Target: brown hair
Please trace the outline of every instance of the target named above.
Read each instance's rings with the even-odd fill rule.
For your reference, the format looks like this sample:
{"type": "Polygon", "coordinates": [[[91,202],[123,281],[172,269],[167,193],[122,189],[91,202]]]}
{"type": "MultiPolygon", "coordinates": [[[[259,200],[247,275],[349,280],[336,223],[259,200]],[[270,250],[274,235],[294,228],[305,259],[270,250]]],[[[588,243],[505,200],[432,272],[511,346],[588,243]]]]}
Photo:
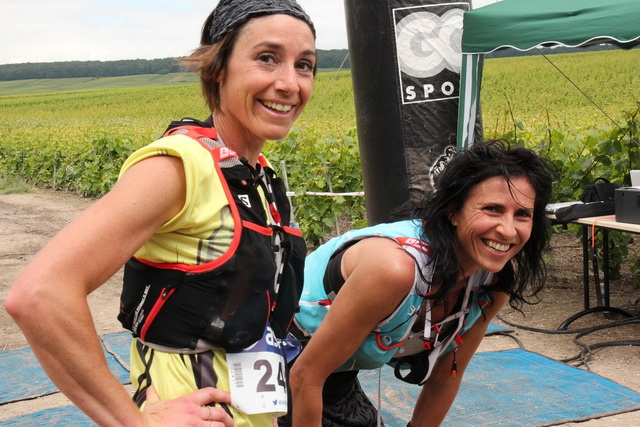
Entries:
{"type": "Polygon", "coordinates": [[[226,65],[238,33],[238,28],[223,36],[221,40],[214,44],[209,44],[203,43],[187,58],[180,59],[183,68],[189,71],[193,71],[199,76],[201,83],[201,90],[207,104],[212,112],[220,108],[220,94],[219,84],[216,80],[220,73],[226,65]]]}

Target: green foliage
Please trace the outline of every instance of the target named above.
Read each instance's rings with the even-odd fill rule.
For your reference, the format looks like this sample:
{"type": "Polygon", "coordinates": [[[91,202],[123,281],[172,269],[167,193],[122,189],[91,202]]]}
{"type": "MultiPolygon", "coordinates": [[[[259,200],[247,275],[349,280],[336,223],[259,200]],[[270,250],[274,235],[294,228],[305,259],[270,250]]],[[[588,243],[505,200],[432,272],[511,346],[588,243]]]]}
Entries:
{"type": "Polygon", "coordinates": [[[25,193],[30,192],[31,186],[21,179],[17,177],[13,176],[6,176],[0,175],[0,194],[8,194],[25,193]]]}
{"type": "MultiPolygon", "coordinates": [[[[515,144],[527,146],[552,161],[557,173],[554,188],[554,201],[567,201],[578,200],[584,187],[599,177],[604,177],[621,186],[630,186],[630,170],[640,168],[640,102],[634,112],[625,112],[626,121],[618,126],[613,126],[600,130],[593,129],[582,133],[576,131],[563,133],[549,128],[547,132],[547,140],[542,140],[535,136],[524,132],[508,132],[500,136],[515,144]]],[[[614,275],[619,274],[620,268],[628,255],[628,246],[632,241],[632,237],[624,233],[613,233],[609,235],[610,247],[609,256],[611,269],[614,275]]],[[[632,271],[637,279],[640,279],[640,260],[632,260],[632,271]]],[[[581,228],[577,226],[570,226],[576,229],[576,236],[582,238],[581,228]]],[[[596,239],[597,247],[602,248],[602,238],[599,234],[596,239]]],[[[601,268],[603,256],[600,252],[599,259],[601,268]]],[[[514,124],[514,129],[521,127],[514,124]]]]}
{"type": "Polygon", "coordinates": [[[319,49],[317,52],[318,56],[318,67],[322,69],[350,69],[350,63],[348,53],[348,49],[339,49],[323,50],[319,49]]]}
{"type": "Polygon", "coordinates": [[[296,192],[293,197],[295,218],[299,222],[309,245],[316,246],[323,242],[325,237],[332,233],[332,229],[338,220],[346,218],[348,223],[364,218],[364,196],[344,196],[332,197],[309,195],[304,195],[305,192],[322,192],[345,193],[361,192],[363,185],[359,164],[359,151],[355,128],[346,129],[342,134],[319,134],[309,127],[304,131],[293,129],[286,139],[269,145],[266,150],[273,165],[277,168],[281,163],[285,165],[286,171],[281,169],[280,174],[286,173],[290,187],[296,192]]]}
{"type": "Polygon", "coordinates": [[[490,137],[512,131],[517,124],[537,135],[552,129],[582,133],[587,130],[600,129],[612,123],[610,118],[619,123],[625,121],[625,112],[634,110],[636,103],[640,98],[640,75],[637,71],[637,65],[640,61],[640,49],[618,50],[578,53],[491,59],[485,61],[483,75],[481,97],[484,132],[490,137]]]}
{"type": "Polygon", "coordinates": [[[120,168],[128,155],[134,151],[131,135],[114,135],[97,132],[89,139],[82,141],[81,146],[75,145],[71,147],[65,140],[35,140],[33,144],[25,144],[9,147],[5,145],[0,146],[0,169],[17,175],[34,185],[78,192],[86,196],[99,196],[104,194],[110,189],[117,179],[120,168]]]}
{"type": "Polygon", "coordinates": [[[149,74],[166,74],[180,72],[180,67],[178,62],[175,58],[151,59],[150,60],[142,59],[107,61],[65,61],[50,63],[38,63],[6,64],[0,65],[0,81],[32,79],[41,79],[87,77],[93,78],[149,74]]]}

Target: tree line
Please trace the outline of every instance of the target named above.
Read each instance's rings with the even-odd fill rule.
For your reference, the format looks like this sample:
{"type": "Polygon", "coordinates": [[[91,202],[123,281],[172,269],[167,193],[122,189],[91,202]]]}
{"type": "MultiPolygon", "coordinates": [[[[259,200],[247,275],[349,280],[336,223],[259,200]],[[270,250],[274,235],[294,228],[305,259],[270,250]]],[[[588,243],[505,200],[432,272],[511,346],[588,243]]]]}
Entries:
{"type": "MultiPolygon", "coordinates": [[[[148,74],[169,74],[183,71],[175,57],[149,60],[143,59],[107,61],[72,61],[8,64],[0,64],[0,81],[7,81],[31,79],[67,78],[88,77],[96,78],[148,74]]],[[[318,68],[327,69],[350,68],[348,49],[336,49],[332,50],[318,50],[318,68]]]]}

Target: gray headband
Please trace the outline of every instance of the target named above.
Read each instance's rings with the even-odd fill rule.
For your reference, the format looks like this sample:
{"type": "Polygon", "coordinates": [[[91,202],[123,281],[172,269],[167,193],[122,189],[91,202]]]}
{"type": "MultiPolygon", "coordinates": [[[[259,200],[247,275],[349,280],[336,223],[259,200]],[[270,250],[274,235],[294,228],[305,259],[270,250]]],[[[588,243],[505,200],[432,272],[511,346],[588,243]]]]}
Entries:
{"type": "Polygon", "coordinates": [[[315,38],[315,29],[311,20],[301,7],[297,4],[295,0],[221,0],[216,7],[206,20],[203,30],[202,39],[202,43],[214,44],[221,40],[223,36],[236,29],[249,20],[259,16],[275,14],[286,14],[299,19],[307,23],[310,27],[315,38]]]}

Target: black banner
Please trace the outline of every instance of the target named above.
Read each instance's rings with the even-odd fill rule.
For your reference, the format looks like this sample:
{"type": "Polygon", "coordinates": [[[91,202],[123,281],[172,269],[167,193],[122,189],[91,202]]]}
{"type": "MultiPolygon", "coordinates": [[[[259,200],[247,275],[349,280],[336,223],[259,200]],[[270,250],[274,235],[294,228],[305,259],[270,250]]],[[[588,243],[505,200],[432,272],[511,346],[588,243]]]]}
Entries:
{"type": "Polygon", "coordinates": [[[371,225],[381,222],[401,207],[412,207],[432,188],[434,179],[447,161],[455,152],[459,89],[459,76],[462,56],[460,51],[463,13],[471,8],[469,2],[378,0],[345,0],[345,7],[350,56],[368,221],[371,225]]]}

